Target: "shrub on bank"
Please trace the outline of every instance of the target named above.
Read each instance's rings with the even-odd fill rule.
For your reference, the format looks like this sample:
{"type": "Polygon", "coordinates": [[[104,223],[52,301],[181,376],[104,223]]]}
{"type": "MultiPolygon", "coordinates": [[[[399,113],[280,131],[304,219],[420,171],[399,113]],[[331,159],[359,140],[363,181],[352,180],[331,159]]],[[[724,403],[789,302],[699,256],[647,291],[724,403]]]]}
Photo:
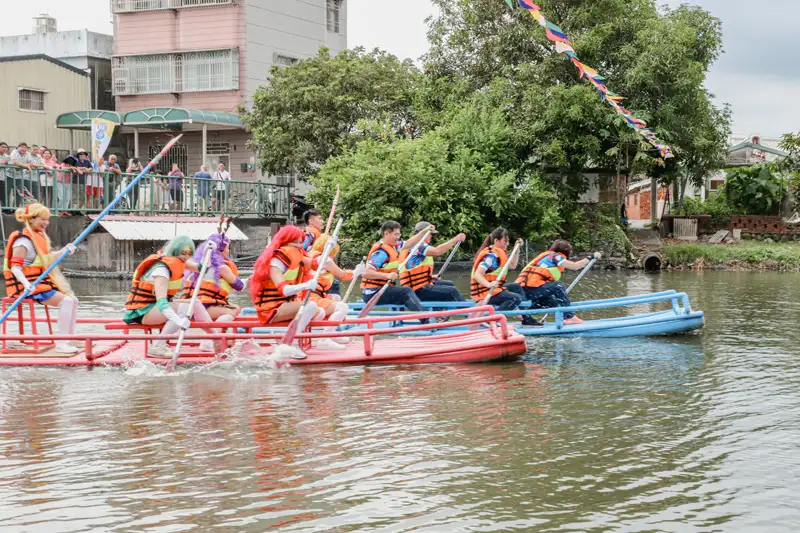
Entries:
{"type": "Polygon", "coordinates": [[[663,252],[669,265],[676,267],[712,268],[732,263],[743,263],[743,267],[782,270],[800,270],[800,244],[768,244],[750,241],[732,245],[713,245],[701,243],[690,243],[665,246],[663,252]]]}

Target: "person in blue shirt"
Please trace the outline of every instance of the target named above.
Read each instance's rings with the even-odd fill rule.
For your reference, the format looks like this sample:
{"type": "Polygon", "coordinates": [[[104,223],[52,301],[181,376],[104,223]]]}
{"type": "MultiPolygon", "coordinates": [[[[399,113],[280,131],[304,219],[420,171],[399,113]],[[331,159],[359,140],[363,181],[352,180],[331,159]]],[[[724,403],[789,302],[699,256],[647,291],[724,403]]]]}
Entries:
{"type": "Polygon", "coordinates": [[[212,206],[210,192],[210,185],[212,178],[211,174],[208,171],[208,165],[202,165],[199,172],[194,175],[196,181],[197,191],[197,205],[198,211],[205,209],[211,212],[212,206]]]}
{"type": "MultiPolygon", "coordinates": [[[[422,238],[426,230],[418,233],[406,241],[401,241],[401,225],[395,221],[385,221],[381,228],[382,239],[373,245],[369,253],[365,272],[362,277],[361,287],[364,303],[368,302],[385,284],[394,282],[399,279],[398,269],[401,262],[400,253],[415,246],[422,238]]],[[[418,297],[411,288],[403,286],[389,286],[376,304],[381,305],[397,305],[413,311],[422,311],[423,307],[418,297]]]]}
{"type": "MultiPolygon", "coordinates": [[[[414,255],[410,257],[406,265],[400,272],[401,285],[409,287],[413,290],[421,301],[433,301],[440,302],[465,301],[458,289],[450,282],[440,280],[434,273],[434,257],[440,256],[451,249],[459,242],[464,242],[466,235],[461,233],[449,240],[437,246],[431,246],[433,235],[437,233],[434,229],[427,236],[414,255]]],[[[430,223],[423,221],[415,225],[414,232],[418,234],[431,227],[430,223]]],[[[401,254],[401,258],[406,255],[401,254]]]]}
{"type": "MultiPolygon", "coordinates": [[[[570,302],[565,285],[561,281],[564,270],[581,270],[589,264],[590,258],[575,261],[569,260],[572,250],[572,246],[567,240],[557,239],[552,244],[548,250],[535,257],[522,271],[516,281],[523,288],[526,298],[530,300],[532,309],[547,309],[557,307],[570,307],[570,302]]],[[[584,321],[572,313],[564,312],[564,324],[579,324],[584,321]]],[[[598,252],[594,252],[594,258],[599,259],[602,255],[598,252]]]]}

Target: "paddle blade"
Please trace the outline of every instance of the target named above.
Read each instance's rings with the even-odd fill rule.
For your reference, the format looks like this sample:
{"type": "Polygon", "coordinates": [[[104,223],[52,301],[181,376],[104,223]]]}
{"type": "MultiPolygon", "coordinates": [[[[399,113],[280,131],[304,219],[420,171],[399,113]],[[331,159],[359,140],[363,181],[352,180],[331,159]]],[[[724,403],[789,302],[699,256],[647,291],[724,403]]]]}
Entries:
{"type": "Polygon", "coordinates": [[[298,332],[298,327],[300,322],[299,318],[303,310],[301,309],[294,318],[289,325],[280,342],[280,344],[285,345],[289,345],[292,343],[298,332]]]}
{"type": "Polygon", "coordinates": [[[373,295],[373,296],[367,303],[359,314],[357,318],[362,318],[366,317],[377,304],[389,285],[388,281],[378,292],[373,295]]]}

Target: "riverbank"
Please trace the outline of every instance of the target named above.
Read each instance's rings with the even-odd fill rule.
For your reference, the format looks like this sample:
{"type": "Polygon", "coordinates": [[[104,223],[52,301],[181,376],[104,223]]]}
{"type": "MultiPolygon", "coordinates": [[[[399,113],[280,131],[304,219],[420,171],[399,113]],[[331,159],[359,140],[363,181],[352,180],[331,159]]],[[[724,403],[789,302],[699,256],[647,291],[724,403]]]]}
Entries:
{"type": "Polygon", "coordinates": [[[701,243],[692,243],[670,244],[665,245],[662,252],[665,259],[667,268],[674,269],[752,271],[800,271],[800,243],[768,243],[753,241],[743,241],[738,243],[721,245],[701,243]]]}

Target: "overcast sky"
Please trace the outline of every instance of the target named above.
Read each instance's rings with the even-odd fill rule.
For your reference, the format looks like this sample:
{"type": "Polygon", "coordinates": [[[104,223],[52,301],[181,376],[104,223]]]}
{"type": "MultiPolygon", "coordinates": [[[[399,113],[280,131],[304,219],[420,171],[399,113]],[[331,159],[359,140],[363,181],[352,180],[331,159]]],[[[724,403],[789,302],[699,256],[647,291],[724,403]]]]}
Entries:
{"type": "MultiPolygon", "coordinates": [[[[731,103],[734,113],[734,132],[742,134],[760,134],[764,136],[777,136],[788,131],[800,131],[800,71],[796,68],[798,61],[794,56],[800,36],[793,28],[800,17],[800,2],[793,0],[760,0],[757,4],[743,0],[693,0],[722,19],[726,52],[714,67],[707,84],[719,101],[731,103]]],[[[429,0],[346,0],[349,4],[349,46],[379,47],[399,56],[416,59],[427,51],[425,18],[434,12],[429,0]]],[[[15,2],[12,9],[4,9],[0,18],[0,35],[11,35],[31,32],[33,15],[45,11],[57,18],[60,30],[88,28],[98,32],[112,33],[109,10],[109,0],[38,0],[34,2],[15,2]]],[[[682,0],[665,0],[668,5],[677,6],[682,0]]],[[[608,85],[613,89],[613,78],[608,85]]]]}

